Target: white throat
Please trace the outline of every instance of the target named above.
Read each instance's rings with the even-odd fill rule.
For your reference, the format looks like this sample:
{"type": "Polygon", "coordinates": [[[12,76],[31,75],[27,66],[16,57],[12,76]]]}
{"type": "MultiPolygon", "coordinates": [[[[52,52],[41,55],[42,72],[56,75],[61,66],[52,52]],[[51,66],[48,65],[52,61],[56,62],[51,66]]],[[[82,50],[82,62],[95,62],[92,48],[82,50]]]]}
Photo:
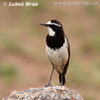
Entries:
{"type": "Polygon", "coordinates": [[[55,34],[55,33],[49,26],[48,28],[49,34],[50,36],[54,36],[55,34]]]}

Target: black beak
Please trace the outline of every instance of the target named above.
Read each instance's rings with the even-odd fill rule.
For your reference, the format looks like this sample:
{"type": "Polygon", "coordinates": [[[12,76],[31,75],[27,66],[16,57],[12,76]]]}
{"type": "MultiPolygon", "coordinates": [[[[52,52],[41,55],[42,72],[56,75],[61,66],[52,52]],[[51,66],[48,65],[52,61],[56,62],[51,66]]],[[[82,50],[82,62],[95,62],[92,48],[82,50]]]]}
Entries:
{"type": "Polygon", "coordinates": [[[46,24],[43,24],[41,23],[40,25],[48,27],[50,25],[46,24]]]}

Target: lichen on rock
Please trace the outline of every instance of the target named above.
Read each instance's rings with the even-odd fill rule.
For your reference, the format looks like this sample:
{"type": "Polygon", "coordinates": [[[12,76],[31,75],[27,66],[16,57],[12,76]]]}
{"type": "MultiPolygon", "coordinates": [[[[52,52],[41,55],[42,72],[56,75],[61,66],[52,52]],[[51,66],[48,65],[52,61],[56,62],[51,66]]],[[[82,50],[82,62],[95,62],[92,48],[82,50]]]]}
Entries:
{"type": "Polygon", "coordinates": [[[30,88],[23,91],[13,91],[9,96],[4,98],[3,100],[83,100],[83,99],[76,91],[71,89],[64,86],[48,86],[50,87],[35,88],[30,88]]]}

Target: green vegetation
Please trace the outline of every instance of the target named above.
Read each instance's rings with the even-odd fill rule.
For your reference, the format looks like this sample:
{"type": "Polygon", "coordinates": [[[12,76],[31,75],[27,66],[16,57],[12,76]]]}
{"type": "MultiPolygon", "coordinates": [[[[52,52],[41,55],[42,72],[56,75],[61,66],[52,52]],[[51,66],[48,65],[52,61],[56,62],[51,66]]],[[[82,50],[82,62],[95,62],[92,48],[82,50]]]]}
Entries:
{"type": "Polygon", "coordinates": [[[96,14],[97,14],[97,6],[93,6],[92,5],[84,7],[86,8],[86,11],[88,15],[93,16],[96,14]]]}
{"type": "Polygon", "coordinates": [[[89,39],[84,42],[83,43],[82,47],[81,47],[83,52],[87,53],[91,52],[89,53],[93,52],[91,53],[96,52],[100,53],[100,33],[98,31],[97,35],[95,32],[95,34],[90,36],[91,37],[87,38],[89,39]]]}
{"type": "Polygon", "coordinates": [[[96,33],[90,38],[89,43],[91,47],[92,48],[96,51],[100,53],[100,33],[99,31],[96,35],[96,33]]]}
{"type": "Polygon", "coordinates": [[[69,84],[74,84],[72,85],[78,84],[82,84],[84,81],[83,80],[84,76],[83,78],[84,72],[82,72],[81,66],[80,66],[76,63],[74,63],[70,65],[71,69],[68,77],[70,78],[68,78],[69,80],[69,84]],[[71,68],[71,66],[72,66],[72,67],[71,68]],[[80,83],[80,82],[81,82],[82,83],[80,83]]]}
{"type": "Polygon", "coordinates": [[[37,12],[38,13],[42,11],[43,11],[43,12],[47,10],[48,6],[46,5],[48,5],[48,1],[46,0],[41,0],[43,1],[40,0],[35,1],[38,2],[39,6],[36,8],[35,9],[37,12]]]}
{"type": "Polygon", "coordinates": [[[84,96],[84,100],[98,100],[93,97],[86,96],[85,98],[84,96]]]}
{"type": "Polygon", "coordinates": [[[84,33],[85,30],[80,27],[74,27],[74,29],[73,27],[71,31],[73,32],[70,32],[74,34],[71,34],[78,38],[83,38],[84,36],[85,31],[84,33]]]}
{"type": "Polygon", "coordinates": [[[3,41],[4,45],[4,49],[5,49],[11,52],[18,53],[22,53],[23,51],[22,47],[16,42],[14,40],[8,39],[6,39],[3,41]]]}
{"type": "Polygon", "coordinates": [[[0,63],[0,79],[4,80],[5,81],[9,82],[13,80],[14,80],[17,74],[17,70],[15,65],[4,63],[0,63]]]}

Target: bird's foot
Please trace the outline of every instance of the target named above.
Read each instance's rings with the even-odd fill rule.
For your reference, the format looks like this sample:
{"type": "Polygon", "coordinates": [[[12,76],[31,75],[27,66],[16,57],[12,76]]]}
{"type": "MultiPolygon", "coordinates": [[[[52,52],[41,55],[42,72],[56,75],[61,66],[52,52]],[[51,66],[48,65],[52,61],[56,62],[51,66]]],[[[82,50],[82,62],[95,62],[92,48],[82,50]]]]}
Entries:
{"type": "Polygon", "coordinates": [[[49,83],[46,85],[44,86],[46,87],[53,86],[49,83]]]}
{"type": "Polygon", "coordinates": [[[58,86],[65,86],[62,84],[58,84],[58,86]]]}

